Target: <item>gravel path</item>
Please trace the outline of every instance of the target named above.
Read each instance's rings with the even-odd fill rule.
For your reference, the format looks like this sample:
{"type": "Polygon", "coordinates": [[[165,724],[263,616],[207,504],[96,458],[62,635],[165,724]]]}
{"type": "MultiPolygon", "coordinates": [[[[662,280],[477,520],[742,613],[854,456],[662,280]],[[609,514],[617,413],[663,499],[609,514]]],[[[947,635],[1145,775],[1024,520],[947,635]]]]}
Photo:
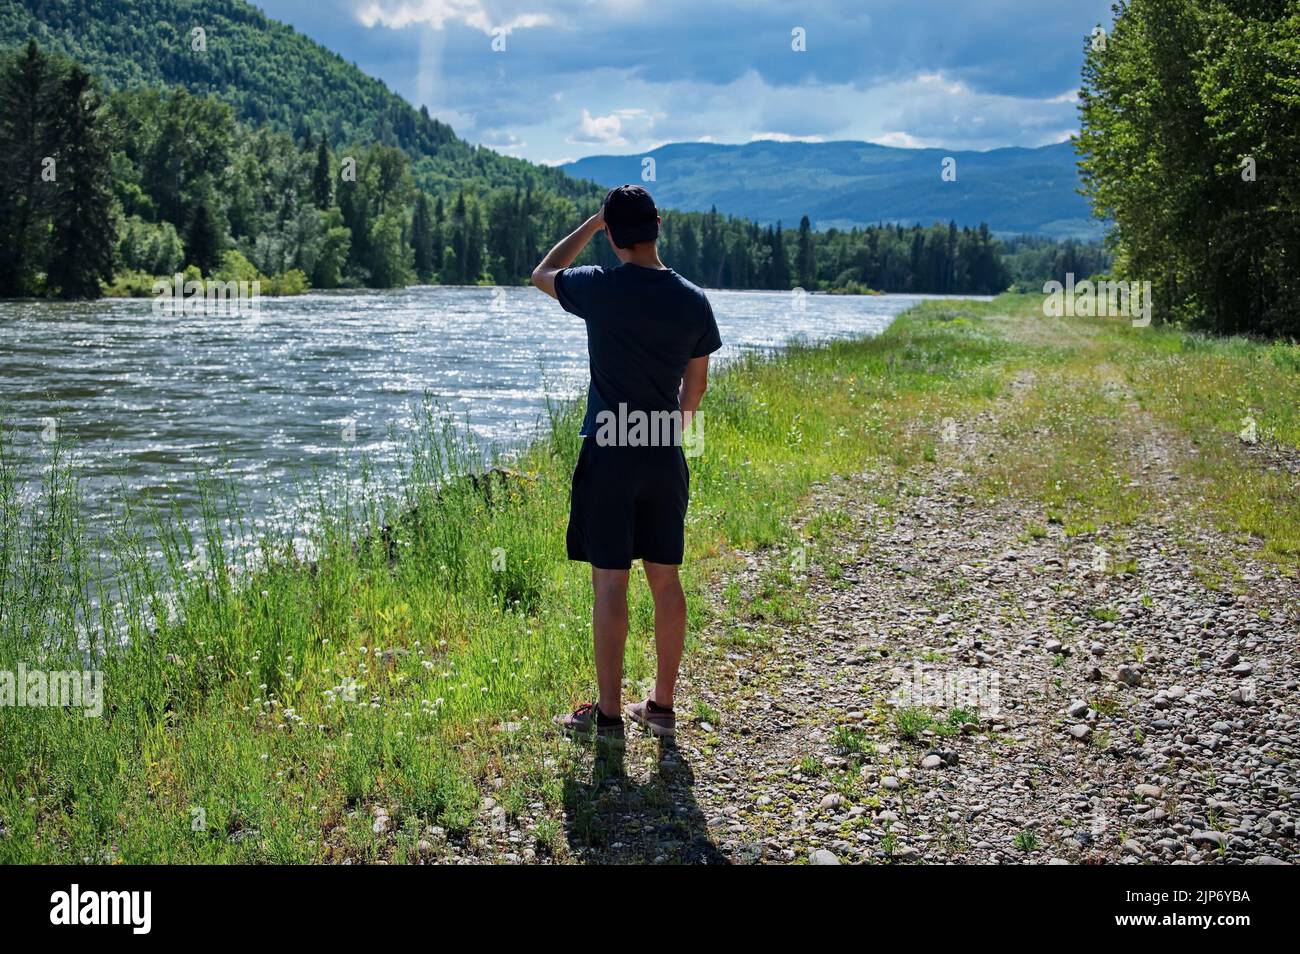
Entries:
{"type": "MultiPolygon", "coordinates": [[[[630,740],[624,775],[617,765],[568,806],[570,843],[579,861],[1081,863],[1290,863],[1297,855],[1299,707],[1297,701],[1297,592],[1295,582],[1219,532],[1192,523],[1175,461],[1197,450],[1174,442],[1131,407],[1122,434],[1151,490],[1152,509],[1139,525],[1069,537],[1031,502],[988,504],[962,492],[966,466],[996,431],[997,409],[957,429],[936,468],[899,486],[870,473],[817,488],[803,522],[834,515],[814,558],[783,551],[742,555],[741,605],[759,605],[773,575],[794,569],[804,593],[792,623],[757,617],[705,636],[703,651],[689,656],[680,697],[696,708],[678,747],[661,754],[647,736],[630,740]]],[[[1035,383],[1032,374],[1011,379],[1007,401],[1035,383]]]]}
{"type": "MultiPolygon", "coordinates": [[[[1068,536],[1035,501],[974,499],[970,480],[1017,402],[1040,382],[1028,371],[1011,376],[1002,401],[965,422],[947,421],[935,465],[900,477],[874,470],[817,487],[795,526],[807,547],[737,554],[736,572],[718,588],[721,618],[688,652],[679,699],[680,742],[666,747],[631,729],[625,756],[602,756],[553,740],[542,726],[520,734],[515,757],[533,759],[563,790],[511,814],[489,797],[468,839],[433,852],[446,861],[512,861],[775,863],[1290,863],[1297,858],[1300,594],[1295,581],[1236,540],[1208,527],[1180,465],[1191,455],[1213,451],[1173,437],[1142,414],[1125,383],[1099,367],[1102,392],[1121,409],[1113,440],[1144,489],[1145,513],[1133,525],[1068,536]]],[[[1286,466],[1292,456],[1244,449],[1262,467],[1286,466]]]]}
{"type": "MultiPolygon", "coordinates": [[[[1300,723],[1296,694],[1294,583],[1246,559],[1241,596],[1206,589],[1195,570],[1201,556],[1231,545],[1209,531],[1186,536],[1158,526],[1130,530],[1107,560],[1136,560],[1132,573],[1105,570],[1096,553],[1106,537],[1065,539],[1057,526],[1038,539],[1026,539],[1024,508],[976,506],[970,497],[944,490],[942,478],[887,512],[870,502],[867,483],[844,481],[823,490],[812,511],[845,510],[853,518],[831,549],[847,565],[838,581],[812,567],[810,616],[758,653],[733,653],[692,674],[684,695],[702,697],[724,713],[715,733],[691,732],[682,741],[700,779],[695,792],[719,849],[732,860],[1031,862],[1258,862],[1293,859],[1300,797],[1295,762],[1300,723]],[[928,706],[939,718],[906,739],[919,706],[928,706]]],[[[752,559],[745,582],[757,586],[763,567],[752,559]]]]}

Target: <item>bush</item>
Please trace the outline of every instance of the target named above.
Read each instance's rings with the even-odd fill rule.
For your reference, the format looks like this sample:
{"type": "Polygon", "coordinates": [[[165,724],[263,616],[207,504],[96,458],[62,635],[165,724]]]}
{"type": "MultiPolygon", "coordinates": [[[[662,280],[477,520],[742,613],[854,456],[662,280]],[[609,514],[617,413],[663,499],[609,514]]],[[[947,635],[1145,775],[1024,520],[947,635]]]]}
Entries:
{"type": "Polygon", "coordinates": [[[303,294],[310,290],[310,283],[305,273],[299,269],[292,269],[271,279],[263,281],[262,290],[264,294],[275,296],[296,295],[303,294]]]}

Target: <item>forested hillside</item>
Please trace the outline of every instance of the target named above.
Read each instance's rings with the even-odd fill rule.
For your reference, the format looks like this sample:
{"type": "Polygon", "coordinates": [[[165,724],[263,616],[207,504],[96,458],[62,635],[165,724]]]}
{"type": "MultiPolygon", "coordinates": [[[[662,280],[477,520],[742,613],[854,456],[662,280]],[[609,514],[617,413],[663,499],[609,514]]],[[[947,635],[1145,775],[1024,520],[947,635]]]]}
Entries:
{"type": "MultiPolygon", "coordinates": [[[[598,205],[603,189],[553,170],[476,147],[324,48],[238,0],[150,0],[129,4],[87,0],[0,2],[0,44],[0,296],[149,294],[153,277],[183,270],[227,280],[261,278],[271,294],[340,287],[396,287],[414,282],[459,284],[523,282],[546,249],[598,205]]],[[[665,209],[662,249],[664,260],[694,281],[713,287],[809,290],[996,293],[1012,281],[999,244],[986,227],[958,229],[954,224],[814,231],[807,220],[762,225],[715,210],[686,213],[665,209]]],[[[605,242],[596,242],[584,259],[609,264],[615,261],[605,242]]]]}
{"type": "Polygon", "coordinates": [[[415,177],[424,187],[441,194],[472,185],[532,187],[572,197],[589,197],[597,191],[557,170],[475,147],[456,137],[451,128],[412,106],[388,88],[322,46],[240,0],[3,0],[0,4],[0,47],[15,49],[34,38],[44,50],[77,60],[112,89],[181,85],[196,95],[211,94],[231,104],[238,119],[254,127],[265,124],[300,138],[308,131],[333,143],[371,142],[401,148],[413,160],[415,177]],[[202,29],[202,49],[196,49],[196,29],[202,29]]]}
{"type": "Polygon", "coordinates": [[[1091,217],[1087,202],[1077,191],[1079,183],[1073,146],[1068,141],[1038,148],[1005,148],[982,152],[939,149],[897,148],[856,141],[812,142],[761,140],[743,144],[688,142],[666,144],[641,155],[584,157],[561,167],[571,174],[610,186],[640,177],[644,158],[655,160],[656,189],[668,206],[703,211],[715,205],[764,223],[795,222],[805,213],[819,230],[896,222],[929,225],[936,220],[974,226],[984,222],[1001,234],[1027,232],[1061,238],[1100,239],[1105,224],[1091,217]],[[940,175],[943,163],[951,160],[953,176],[947,180],[940,175]]]}

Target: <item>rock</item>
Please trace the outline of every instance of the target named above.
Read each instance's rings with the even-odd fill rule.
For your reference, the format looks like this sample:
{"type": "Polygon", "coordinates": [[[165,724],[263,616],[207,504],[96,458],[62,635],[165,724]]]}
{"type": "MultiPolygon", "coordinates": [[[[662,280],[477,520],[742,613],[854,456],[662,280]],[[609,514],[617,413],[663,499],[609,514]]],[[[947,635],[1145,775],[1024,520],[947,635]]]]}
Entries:
{"type": "Polygon", "coordinates": [[[1087,682],[1101,682],[1103,679],[1103,674],[1100,668],[1094,666],[1089,671],[1086,677],[1087,682]]]}
{"type": "Polygon", "coordinates": [[[1134,856],[1141,857],[1146,854],[1146,850],[1141,843],[1133,839],[1127,839],[1121,846],[1123,851],[1134,856]]]}
{"type": "Polygon", "coordinates": [[[1085,724],[1077,724],[1070,727],[1068,731],[1076,740],[1082,741],[1088,739],[1092,733],[1092,728],[1085,724]]]}
{"type": "Polygon", "coordinates": [[[817,849],[810,854],[809,863],[813,865],[840,865],[841,863],[838,857],[830,851],[825,849],[817,849]]]}
{"type": "Polygon", "coordinates": [[[881,781],[881,786],[890,791],[898,790],[901,786],[901,785],[897,777],[891,776],[885,776],[881,781]]]}
{"type": "Polygon", "coordinates": [[[897,845],[892,853],[892,857],[898,860],[907,861],[915,860],[920,857],[920,851],[914,847],[907,845],[897,845]]]}
{"type": "Polygon", "coordinates": [[[1116,675],[1116,679],[1120,682],[1131,687],[1137,687],[1141,685],[1142,681],[1142,676],[1140,670],[1136,667],[1128,665],[1121,665],[1118,669],[1116,675]]]}
{"type": "Polygon", "coordinates": [[[1229,836],[1222,832],[1210,830],[1196,830],[1192,832],[1190,839],[1193,844],[1201,844],[1212,845],[1216,847],[1225,847],[1229,840],[1229,836]]]}
{"type": "Polygon", "coordinates": [[[1140,784],[1135,787],[1134,792],[1138,798],[1150,798],[1159,799],[1163,797],[1163,790],[1158,786],[1150,784],[1140,784]]]}
{"type": "Polygon", "coordinates": [[[831,793],[824,796],[819,803],[819,808],[823,810],[833,810],[839,808],[843,803],[843,797],[837,793],[831,793]]]}
{"type": "Polygon", "coordinates": [[[939,755],[935,754],[931,754],[924,757],[920,764],[923,769],[936,769],[942,767],[944,763],[943,758],[939,755]]]}
{"type": "Polygon", "coordinates": [[[1087,714],[1089,707],[1087,703],[1082,700],[1076,700],[1069,705],[1067,712],[1068,716],[1074,719],[1081,719],[1087,714]]]}

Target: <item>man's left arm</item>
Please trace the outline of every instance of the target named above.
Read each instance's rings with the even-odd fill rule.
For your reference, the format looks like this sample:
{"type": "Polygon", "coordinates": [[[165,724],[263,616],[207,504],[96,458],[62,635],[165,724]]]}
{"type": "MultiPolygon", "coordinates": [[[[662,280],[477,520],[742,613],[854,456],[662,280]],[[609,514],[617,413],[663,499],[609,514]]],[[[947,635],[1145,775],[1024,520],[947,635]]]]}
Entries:
{"type": "Polygon", "coordinates": [[[604,228],[602,213],[598,212],[554,246],[532,272],[532,284],[550,296],[556,299],[555,280],[558,273],[571,265],[594,235],[604,228]]]}

